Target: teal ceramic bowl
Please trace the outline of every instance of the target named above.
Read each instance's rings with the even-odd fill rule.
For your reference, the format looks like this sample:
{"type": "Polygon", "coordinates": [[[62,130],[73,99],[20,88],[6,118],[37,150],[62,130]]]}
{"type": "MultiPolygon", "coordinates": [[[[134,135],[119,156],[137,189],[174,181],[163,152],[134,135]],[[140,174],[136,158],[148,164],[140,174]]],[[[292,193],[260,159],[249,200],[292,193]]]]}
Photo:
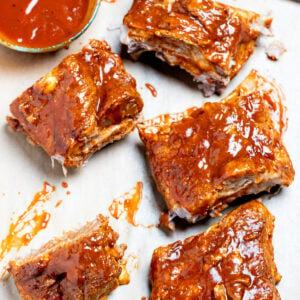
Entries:
{"type": "Polygon", "coordinates": [[[88,15],[87,20],[85,20],[86,25],[76,34],[72,37],[65,41],[59,44],[42,48],[30,48],[12,44],[12,43],[7,41],[3,38],[0,37],[0,44],[11,49],[22,52],[35,53],[42,53],[53,52],[65,47],[68,47],[72,41],[76,40],[79,37],[87,30],[94,20],[99,10],[101,0],[95,0],[94,5],[88,15]]]}

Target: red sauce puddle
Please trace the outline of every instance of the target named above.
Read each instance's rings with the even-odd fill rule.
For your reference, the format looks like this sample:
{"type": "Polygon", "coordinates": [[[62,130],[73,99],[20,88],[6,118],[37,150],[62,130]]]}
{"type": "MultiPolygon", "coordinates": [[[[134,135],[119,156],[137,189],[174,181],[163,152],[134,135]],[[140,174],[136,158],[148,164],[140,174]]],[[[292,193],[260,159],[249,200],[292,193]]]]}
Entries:
{"type": "Polygon", "coordinates": [[[153,97],[157,97],[157,91],[151,84],[147,83],[145,85],[146,87],[151,93],[153,97]]]}
{"type": "Polygon", "coordinates": [[[157,226],[155,225],[151,225],[145,226],[147,225],[137,224],[135,221],[135,216],[139,208],[139,205],[142,198],[143,187],[143,183],[141,182],[137,182],[136,187],[131,190],[131,191],[126,193],[118,199],[114,199],[112,203],[109,207],[108,209],[112,217],[116,219],[118,219],[125,213],[127,222],[136,227],[140,226],[146,228],[151,228],[157,226]]]}
{"type": "Polygon", "coordinates": [[[30,204],[24,212],[17,218],[16,222],[12,223],[9,228],[9,232],[5,239],[1,241],[0,252],[0,262],[4,257],[8,253],[15,247],[18,251],[22,246],[27,246],[38,233],[42,230],[46,228],[50,219],[51,215],[49,212],[43,210],[39,213],[37,205],[45,203],[50,200],[51,193],[55,191],[55,187],[44,181],[44,186],[42,190],[36,194],[30,204]]]}
{"type": "Polygon", "coordinates": [[[2,36],[13,44],[25,47],[41,48],[56,45],[68,40],[82,30],[89,20],[95,10],[96,4],[95,0],[18,0],[2,0],[0,3],[0,31],[2,36]]]}

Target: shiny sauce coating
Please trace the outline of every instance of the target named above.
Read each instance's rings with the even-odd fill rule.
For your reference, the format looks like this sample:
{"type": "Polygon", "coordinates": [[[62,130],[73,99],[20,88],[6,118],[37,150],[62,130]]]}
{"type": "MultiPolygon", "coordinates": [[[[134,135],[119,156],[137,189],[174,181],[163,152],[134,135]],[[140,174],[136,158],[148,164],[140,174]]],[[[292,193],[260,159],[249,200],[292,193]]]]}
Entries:
{"type": "Polygon", "coordinates": [[[95,6],[95,0],[61,0],[57,1],[49,0],[8,0],[0,2],[0,36],[12,44],[30,48],[42,48],[57,45],[68,40],[79,32],[86,24],[95,6]]]}
{"type": "Polygon", "coordinates": [[[118,238],[118,234],[112,230],[108,223],[107,219],[99,215],[98,220],[89,223],[78,232],[69,232],[61,239],[55,239],[44,246],[37,255],[27,259],[27,262],[12,262],[12,272],[18,287],[22,287],[27,296],[32,297],[29,299],[97,299],[101,296],[104,296],[119,285],[119,277],[121,273],[121,267],[119,263],[127,246],[121,244],[118,250],[116,247],[116,242],[118,238]],[[40,287],[42,282],[43,288],[40,287]]]}
{"type": "Polygon", "coordinates": [[[138,126],[140,135],[146,146],[148,158],[157,185],[166,200],[170,210],[183,208],[192,216],[197,215],[206,216],[211,209],[225,202],[227,198],[232,201],[236,197],[247,194],[247,188],[255,176],[255,184],[264,183],[270,178],[276,178],[276,184],[290,185],[295,174],[287,152],[281,141],[281,135],[285,126],[282,102],[274,87],[253,71],[242,84],[228,97],[217,103],[206,103],[200,108],[193,107],[182,113],[170,115],[163,115],[138,126]]]}
{"type": "Polygon", "coordinates": [[[79,166],[94,152],[112,140],[116,132],[120,134],[133,127],[133,122],[137,115],[142,109],[143,103],[136,89],[135,79],[127,73],[119,55],[112,53],[110,48],[105,41],[93,40],[79,52],[71,55],[64,59],[61,64],[46,75],[26,91],[11,104],[11,111],[15,119],[8,117],[8,122],[13,129],[26,133],[35,144],[41,146],[49,155],[58,159],[67,166],[79,166]],[[123,128],[129,122],[128,128],[123,128]]]}
{"type": "Polygon", "coordinates": [[[209,228],[207,232],[167,246],[158,248],[154,252],[151,264],[150,280],[152,284],[151,300],[159,299],[164,300],[170,299],[183,300],[198,300],[253,299],[280,300],[279,294],[274,285],[281,279],[277,271],[273,256],[272,236],[273,230],[273,217],[261,203],[254,201],[240,207],[226,216],[218,223],[209,228]]]}
{"type": "Polygon", "coordinates": [[[124,24],[129,30],[128,37],[138,43],[141,41],[154,45],[158,52],[163,50],[163,54],[167,57],[172,53],[176,58],[176,62],[171,58],[172,64],[179,65],[194,75],[200,75],[202,71],[210,71],[216,66],[220,69],[221,73],[232,76],[237,73],[243,64],[253,52],[255,40],[259,34],[259,30],[256,30],[252,24],[257,22],[259,15],[255,13],[232,7],[215,1],[207,0],[200,1],[194,0],[176,0],[172,1],[156,0],[135,0],[131,9],[124,19],[124,24]],[[199,49],[200,53],[194,51],[199,49]],[[207,60],[204,61],[202,56],[207,60]]]}

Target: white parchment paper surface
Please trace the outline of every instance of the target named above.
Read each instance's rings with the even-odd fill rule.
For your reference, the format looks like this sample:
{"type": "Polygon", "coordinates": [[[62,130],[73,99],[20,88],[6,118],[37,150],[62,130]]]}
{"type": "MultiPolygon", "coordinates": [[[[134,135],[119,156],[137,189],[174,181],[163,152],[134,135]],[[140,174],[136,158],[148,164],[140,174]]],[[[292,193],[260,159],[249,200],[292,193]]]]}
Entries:
{"type": "MultiPolygon", "coordinates": [[[[65,179],[59,164],[52,168],[50,158],[39,148],[30,146],[22,135],[11,133],[7,128],[5,118],[9,113],[9,103],[68,55],[78,50],[92,38],[105,39],[116,53],[121,53],[120,34],[118,28],[131,5],[131,0],[117,0],[114,4],[102,3],[98,14],[94,22],[87,32],[71,45],[68,50],[64,49],[52,54],[35,55],[19,53],[0,46],[0,234],[0,240],[6,236],[11,218],[21,213],[28,205],[37,191],[42,190],[44,180],[57,187],[52,201],[63,200],[62,205],[53,212],[48,228],[40,233],[28,247],[19,253],[24,255],[65,230],[76,228],[95,217],[99,213],[109,216],[108,207],[114,198],[123,194],[135,186],[137,181],[142,181],[144,185],[143,199],[136,219],[137,223],[150,224],[157,223],[161,210],[164,208],[162,198],[156,190],[145,161],[143,146],[136,131],[121,141],[113,144],[96,153],[89,161],[86,167],[69,172],[65,179]],[[66,181],[69,185],[70,196],[61,185],[62,181],[66,181]]],[[[289,125],[284,139],[296,171],[295,183],[270,200],[266,199],[264,203],[276,218],[274,237],[275,258],[279,270],[283,277],[278,286],[282,299],[297,300],[300,296],[299,276],[300,272],[300,183],[299,179],[300,165],[300,72],[300,3],[288,0],[233,0],[232,5],[265,13],[271,11],[274,19],[272,28],[276,38],[283,42],[288,50],[277,63],[267,59],[263,48],[256,48],[254,54],[224,92],[223,96],[229,93],[242,81],[252,68],[270,74],[282,85],[287,101],[289,125]]],[[[204,98],[194,85],[187,80],[183,80],[158,61],[155,65],[124,58],[124,63],[128,72],[136,78],[138,90],[141,94],[145,103],[144,112],[145,120],[163,113],[179,112],[192,106],[200,106],[206,101],[217,101],[221,97],[214,96],[209,99],[204,98]],[[157,89],[158,95],[155,99],[144,84],[149,82],[157,89]]],[[[148,229],[132,226],[123,220],[117,221],[111,220],[112,225],[120,234],[120,241],[128,244],[126,255],[134,254],[138,259],[130,264],[131,281],[129,285],[119,287],[109,296],[109,300],[138,300],[143,296],[149,297],[148,273],[152,252],[157,247],[204,231],[217,220],[211,220],[184,228],[177,229],[175,233],[168,234],[156,228],[148,229]],[[133,267],[136,262],[138,267],[133,267]]],[[[0,284],[0,300],[19,299],[13,284],[9,282],[0,284]]]]}

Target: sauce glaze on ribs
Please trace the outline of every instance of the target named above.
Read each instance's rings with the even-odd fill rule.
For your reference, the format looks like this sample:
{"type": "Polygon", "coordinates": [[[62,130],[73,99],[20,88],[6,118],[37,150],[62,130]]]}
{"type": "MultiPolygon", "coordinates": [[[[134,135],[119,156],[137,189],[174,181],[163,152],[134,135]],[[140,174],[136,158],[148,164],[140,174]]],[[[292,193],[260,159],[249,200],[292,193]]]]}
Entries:
{"type": "Polygon", "coordinates": [[[60,239],[56,239],[48,243],[40,250],[36,254],[21,261],[12,261],[10,271],[13,276],[21,297],[26,300],[67,299],[98,299],[107,295],[120,284],[128,283],[129,278],[126,272],[122,272],[123,267],[122,260],[124,247],[116,246],[118,235],[108,224],[108,220],[100,215],[95,221],[89,223],[79,231],[66,233],[64,237],[60,239]]]}
{"type": "Polygon", "coordinates": [[[224,217],[217,223],[209,228],[205,233],[188,238],[183,241],[178,241],[170,245],[158,248],[154,251],[151,264],[150,277],[152,288],[151,300],[224,300],[228,299],[237,300],[247,299],[252,300],[281,300],[275,285],[280,281],[281,277],[277,270],[274,260],[272,241],[274,218],[261,202],[253,201],[241,206],[224,217]]]}
{"type": "Polygon", "coordinates": [[[123,23],[121,39],[122,43],[128,45],[128,52],[136,56],[145,51],[155,51],[158,57],[173,66],[179,66],[191,74],[196,81],[200,82],[199,86],[207,97],[228,84],[232,77],[236,75],[253,52],[256,40],[262,31],[266,31],[271,22],[270,18],[264,18],[256,13],[236,8],[211,0],[134,0],[133,6],[125,17],[123,23]]]}
{"type": "Polygon", "coordinates": [[[35,145],[41,146],[50,156],[58,160],[65,166],[79,167],[95,152],[107,144],[120,139],[133,130],[138,116],[144,105],[136,88],[135,79],[127,73],[119,55],[112,53],[108,44],[104,41],[93,40],[86,46],[81,51],[64,59],[61,64],[37,82],[14,101],[10,106],[13,117],[7,117],[8,123],[14,130],[22,132],[27,135],[29,140],[35,145]]]}
{"type": "Polygon", "coordinates": [[[294,170],[287,151],[282,142],[282,135],[286,127],[285,110],[282,101],[283,96],[274,83],[252,71],[244,81],[228,96],[218,103],[206,103],[200,108],[193,107],[182,113],[163,115],[151,120],[146,121],[138,125],[140,136],[146,147],[146,154],[158,189],[164,197],[171,214],[184,218],[191,222],[195,222],[209,214],[213,217],[225,208],[227,203],[241,196],[268,191],[274,186],[279,185],[287,186],[291,184],[294,178],[294,170]]]}

